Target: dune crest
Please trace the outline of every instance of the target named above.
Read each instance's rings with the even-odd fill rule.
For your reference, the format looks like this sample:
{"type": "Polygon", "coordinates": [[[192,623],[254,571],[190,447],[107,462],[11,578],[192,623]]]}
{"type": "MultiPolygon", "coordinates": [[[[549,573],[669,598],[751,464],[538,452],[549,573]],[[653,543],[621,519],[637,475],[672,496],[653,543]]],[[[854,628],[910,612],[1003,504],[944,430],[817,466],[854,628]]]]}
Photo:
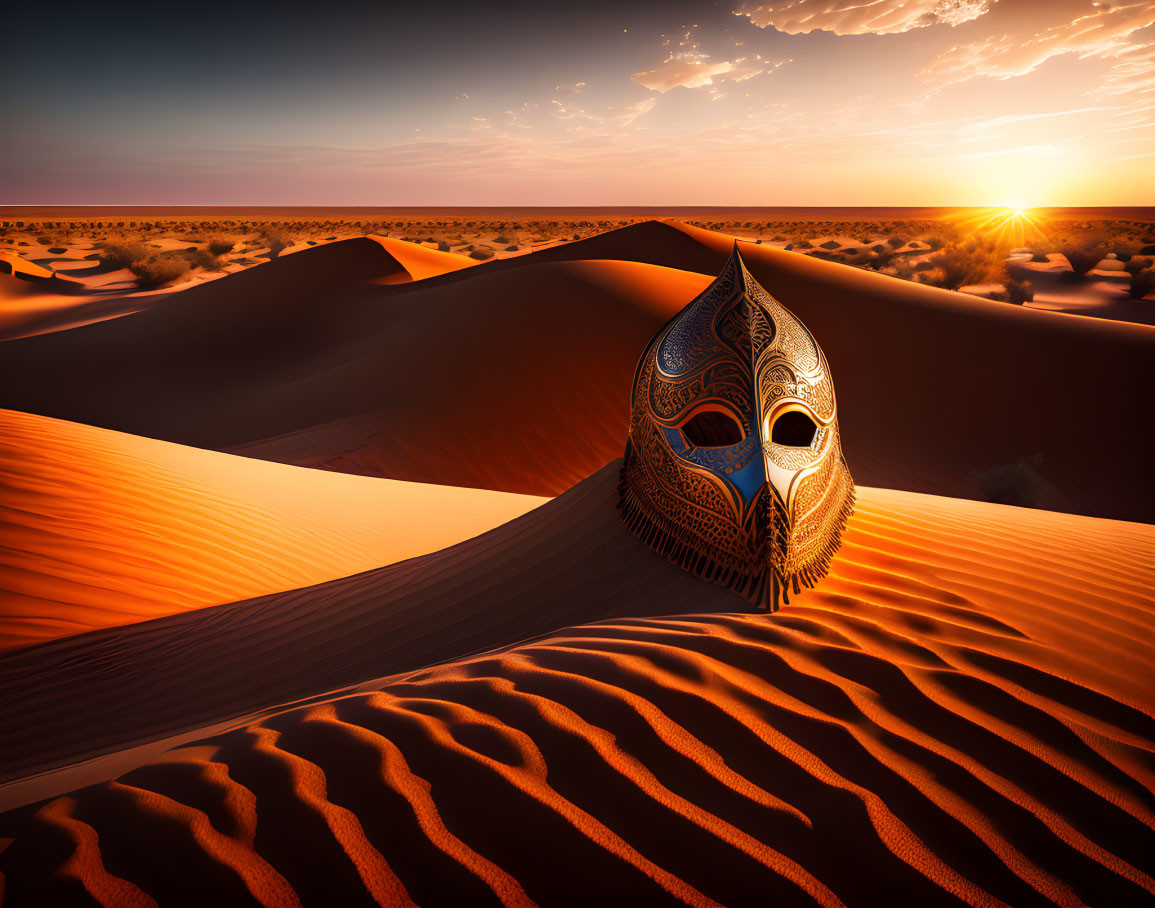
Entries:
{"type": "Polygon", "coordinates": [[[354,680],[390,663],[381,642],[401,639],[419,601],[448,610],[429,619],[484,640],[486,622],[527,629],[517,612],[583,622],[522,644],[400,674],[167,751],[118,777],[0,817],[0,835],[15,839],[0,858],[11,897],[69,901],[109,892],[163,904],[234,899],[502,903],[682,901],[691,904],[874,904],[880,891],[895,904],[1142,904],[1155,895],[1155,677],[1155,618],[1148,580],[1155,544],[1152,527],[866,488],[827,580],[772,616],[729,610],[740,598],[690,578],[615,528],[612,467],[543,508],[489,534],[417,562],[267,599],[263,607],[213,611],[213,646],[196,631],[209,612],[152,621],[147,646],[134,656],[135,627],[118,629],[0,659],[0,693],[39,664],[71,706],[40,689],[18,706],[2,696],[4,728],[22,727],[47,752],[43,714],[88,736],[103,701],[131,715],[135,733],[165,714],[166,671],[183,681],[179,699],[239,708],[264,646],[284,653],[310,637],[309,616],[323,606],[329,639],[357,630],[327,661],[325,642],[309,641],[313,691],[354,680]],[[82,664],[98,665],[111,646],[141,685],[96,678],[79,689],[82,664]],[[201,686],[180,648],[195,648],[217,683],[201,686]],[[407,597],[384,609],[392,575],[403,575],[407,597]],[[592,583],[575,590],[567,569],[592,583]]]}
{"type": "Polygon", "coordinates": [[[367,237],[377,242],[399,263],[405,274],[388,275],[381,283],[402,283],[408,281],[419,281],[468,268],[480,263],[462,255],[438,251],[414,243],[392,238],[371,234],[367,237]]]}
{"type": "Polygon", "coordinates": [[[487,491],[406,483],[311,470],[196,449],[28,414],[0,410],[0,545],[6,553],[0,577],[0,650],[320,582],[428,553],[466,539],[535,508],[543,499],[487,491]]]}
{"type": "Polygon", "coordinates": [[[557,494],[621,454],[628,411],[629,384],[639,351],[658,326],[701,290],[708,280],[702,275],[622,261],[534,263],[508,273],[486,265],[469,269],[467,281],[452,275],[392,287],[376,283],[393,259],[377,242],[366,239],[319,247],[185,291],[153,310],[64,332],[6,342],[0,362],[0,400],[20,409],[202,447],[344,472],[541,495],[557,494]],[[81,380],[90,390],[82,396],[74,391],[81,380]]]}
{"type": "Polygon", "coordinates": [[[124,268],[110,272],[104,265],[73,272],[81,276],[100,274],[105,282],[120,278],[115,284],[90,286],[81,281],[65,279],[51,270],[0,250],[0,302],[7,303],[0,315],[0,341],[61,332],[133,314],[171,307],[176,312],[165,317],[191,331],[190,313],[205,312],[206,324],[224,327],[215,317],[235,318],[235,328],[243,328],[246,317],[294,318],[294,307],[325,307],[329,301],[361,283],[403,284],[476,264],[470,260],[382,237],[366,236],[291,251],[261,262],[260,272],[244,269],[212,277],[197,284],[139,291],[134,273],[124,268]],[[19,277],[3,273],[15,269],[19,277]]]}

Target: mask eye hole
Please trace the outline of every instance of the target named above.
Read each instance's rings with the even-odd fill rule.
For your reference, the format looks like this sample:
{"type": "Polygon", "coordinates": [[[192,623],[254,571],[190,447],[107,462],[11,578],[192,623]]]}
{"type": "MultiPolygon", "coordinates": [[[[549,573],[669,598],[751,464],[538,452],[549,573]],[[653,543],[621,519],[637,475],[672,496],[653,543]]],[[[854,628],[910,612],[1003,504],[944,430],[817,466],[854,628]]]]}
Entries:
{"type": "Polygon", "coordinates": [[[734,417],[719,411],[704,411],[697,414],[680,428],[684,437],[690,445],[697,447],[726,447],[740,443],[745,436],[741,426],[734,417]]]}
{"type": "Polygon", "coordinates": [[[773,443],[785,446],[803,448],[811,446],[817,431],[817,425],[806,413],[796,410],[791,410],[779,416],[775,421],[772,428],[771,439],[773,443]]]}

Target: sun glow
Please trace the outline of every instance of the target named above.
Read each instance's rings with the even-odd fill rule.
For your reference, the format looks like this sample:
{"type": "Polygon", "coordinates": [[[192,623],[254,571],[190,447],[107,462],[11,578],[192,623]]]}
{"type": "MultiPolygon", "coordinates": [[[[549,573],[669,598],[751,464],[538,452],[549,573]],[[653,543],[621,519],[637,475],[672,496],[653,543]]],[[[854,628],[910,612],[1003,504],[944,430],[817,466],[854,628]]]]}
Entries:
{"type": "Polygon", "coordinates": [[[1008,212],[1016,216],[1023,216],[1031,206],[1025,200],[1019,199],[1013,199],[1006,202],[1002,207],[1008,212]]]}
{"type": "Polygon", "coordinates": [[[953,220],[954,225],[968,235],[990,238],[1006,246],[1022,246],[1038,240],[1042,235],[1043,215],[1019,199],[1004,206],[982,209],[953,220]]]}

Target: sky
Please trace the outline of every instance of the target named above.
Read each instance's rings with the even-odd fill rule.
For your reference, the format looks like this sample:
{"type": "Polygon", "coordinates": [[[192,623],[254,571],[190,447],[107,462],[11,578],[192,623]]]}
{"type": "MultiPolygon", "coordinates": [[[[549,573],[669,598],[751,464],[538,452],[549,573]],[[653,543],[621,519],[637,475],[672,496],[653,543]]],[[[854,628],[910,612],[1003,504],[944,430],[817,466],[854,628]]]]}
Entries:
{"type": "Polygon", "coordinates": [[[1155,205],[1155,0],[829,0],[605,2],[321,2],[74,5],[62,1],[6,11],[0,46],[0,204],[598,206],[1155,205]]]}

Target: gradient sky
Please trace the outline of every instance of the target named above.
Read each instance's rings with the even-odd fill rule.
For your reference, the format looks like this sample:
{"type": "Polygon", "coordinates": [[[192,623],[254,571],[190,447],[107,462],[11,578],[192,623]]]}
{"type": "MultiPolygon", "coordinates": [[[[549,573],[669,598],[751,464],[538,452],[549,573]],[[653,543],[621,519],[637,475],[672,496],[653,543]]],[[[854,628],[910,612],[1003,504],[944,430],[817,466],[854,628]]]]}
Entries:
{"type": "Polygon", "coordinates": [[[325,2],[167,5],[27,3],[4,14],[0,45],[0,204],[538,205],[1155,205],[1155,0],[813,0],[575,3],[325,2]]]}

